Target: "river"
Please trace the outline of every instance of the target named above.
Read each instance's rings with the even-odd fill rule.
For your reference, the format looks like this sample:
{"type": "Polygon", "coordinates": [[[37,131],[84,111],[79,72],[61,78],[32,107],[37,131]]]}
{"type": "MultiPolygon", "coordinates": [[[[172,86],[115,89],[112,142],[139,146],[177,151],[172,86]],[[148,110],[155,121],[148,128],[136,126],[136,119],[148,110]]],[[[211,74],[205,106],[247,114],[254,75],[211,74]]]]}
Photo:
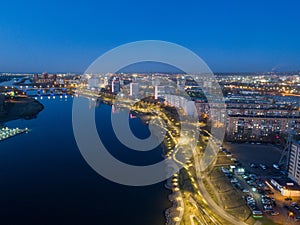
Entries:
{"type": "MultiPolygon", "coordinates": [[[[46,107],[35,119],[11,121],[5,124],[9,127],[29,128],[31,131],[0,142],[0,204],[1,212],[0,223],[14,225],[48,225],[77,225],[164,225],[164,210],[170,206],[167,196],[170,192],[164,188],[164,183],[143,187],[132,187],[120,185],[107,180],[99,175],[90,168],[81,155],[78,149],[73,135],[71,118],[72,112],[72,96],[65,98],[48,99],[38,100],[46,107]]],[[[100,104],[96,111],[96,121],[98,132],[104,139],[112,154],[126,162],[139,165],[149,164],[162,160],[160,147],[147,153],[139,153],[127,149],[116,140],[110,122],[111,105],[100,104]]],[[[131,127],[135,134],[141,138],[149,136],[149,129],[137,118],[129,120],[131,127]]]]}

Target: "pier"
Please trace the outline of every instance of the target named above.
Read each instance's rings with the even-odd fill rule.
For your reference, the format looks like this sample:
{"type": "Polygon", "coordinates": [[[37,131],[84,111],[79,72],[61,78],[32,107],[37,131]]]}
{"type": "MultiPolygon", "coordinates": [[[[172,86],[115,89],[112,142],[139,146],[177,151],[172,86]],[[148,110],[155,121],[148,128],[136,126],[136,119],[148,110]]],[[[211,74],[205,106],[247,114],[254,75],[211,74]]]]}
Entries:
{"type": "Polygon", "coordinates": [[[12,128],[4,127],[0,129],[0,141],[2,141],[15,136],[23,133],[27,133],[29,130],[28,128],[22,129],[16,128],[12,128]]]}

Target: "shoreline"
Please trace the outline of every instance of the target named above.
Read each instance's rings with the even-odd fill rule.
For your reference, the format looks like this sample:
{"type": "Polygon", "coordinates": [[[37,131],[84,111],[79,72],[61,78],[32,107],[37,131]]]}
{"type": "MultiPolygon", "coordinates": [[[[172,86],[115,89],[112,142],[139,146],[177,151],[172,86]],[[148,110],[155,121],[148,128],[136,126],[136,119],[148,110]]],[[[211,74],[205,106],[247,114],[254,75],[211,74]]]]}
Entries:
{"type": "MultiPolygon", "coordinates": [[[[174,221],[172,218],[178,217],[178,210],[177,210],[180,205],[179,201],[176,199],[181,196],[180,191],[176,193],[173,189],[172,180],[174,178],[174,174],[173,176],[169,178],[166,180],[164,185],[165,189],[170,190],[171,192],[168,196],[168,200],[170,203],[172,205],[164,210],[165,225],[175,225],[179,222],[174,221]]],[[[165,152],[165,147],[167,146],[162,146],[163,148],[163,152],[165,152]]],[[[166,158],[166,156],[162,155],[163,158],[166,158]]]]}
{"type": "Polygon", "coordinates": [[[172,191],[171,182],[171,178],[169,178],[164,185],[167,190],[171,190],[171,194],[168,195],[168,200],[171,204],[172,205],[168,208],[164,210],[165,224],[166,225],[171,225],[176,224],[171,220],[172,216],[174,210],[175,211],[177,202],[175,198],[175,192],[172,191]]]}

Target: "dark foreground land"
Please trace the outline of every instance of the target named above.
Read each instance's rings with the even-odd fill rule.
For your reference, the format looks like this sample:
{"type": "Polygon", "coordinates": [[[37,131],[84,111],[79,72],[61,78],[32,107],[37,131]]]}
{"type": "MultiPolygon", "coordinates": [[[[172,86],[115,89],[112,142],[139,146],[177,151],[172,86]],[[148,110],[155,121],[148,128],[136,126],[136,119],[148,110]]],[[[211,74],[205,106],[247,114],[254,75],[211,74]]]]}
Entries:
{"type": "Polygon", "coordinates": [[[42,111],[44,107],[41,103],[34,99],[26,97],[18,97],[11,99],[7,99],[5,100],[3,109],[0,113],[0,123],[8,122],[9,121],[23,118],[24,119],[31,119],[36,117],[38,113],[42,111]]]}

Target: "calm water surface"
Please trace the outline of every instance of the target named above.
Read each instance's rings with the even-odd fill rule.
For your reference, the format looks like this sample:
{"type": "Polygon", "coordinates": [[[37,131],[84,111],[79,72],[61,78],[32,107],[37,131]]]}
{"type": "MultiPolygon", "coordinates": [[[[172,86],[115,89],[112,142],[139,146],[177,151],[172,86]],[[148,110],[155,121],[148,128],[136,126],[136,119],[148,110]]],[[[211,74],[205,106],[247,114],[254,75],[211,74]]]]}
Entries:
{"type": "MultiPolygon", "coordinates": [[[[170,206],[167,197],[169,191],[164,188],[164,182],[146,187],[129,187],[113,183],[100,176],[89,167],[80,154],[73,136],[71,120],[72,98],[66,99],[39,100],[46,107],[36,119],[11,121],[6,124],[10,127],[30,128],[31,132],[0,142],[0,224],[19,225],[49,224],[54,225],[66,224],[75,225],[164,225],[164,220],[163,210],[170,206]]],[[[140,165],[161,161],[161,148],[156,149],[147,153],[138,153],[125,148],[117,140],[110,125],[111,106],[102,104],[96,110],[96,117],[98,132],[105,140],[105,144],[110,150],[113,155],[127,162],[140,165]]],[[[130,120],[131,127],[135,134],[141,138],[149,136],[149,129],[138,119],[130,120]]]]}

